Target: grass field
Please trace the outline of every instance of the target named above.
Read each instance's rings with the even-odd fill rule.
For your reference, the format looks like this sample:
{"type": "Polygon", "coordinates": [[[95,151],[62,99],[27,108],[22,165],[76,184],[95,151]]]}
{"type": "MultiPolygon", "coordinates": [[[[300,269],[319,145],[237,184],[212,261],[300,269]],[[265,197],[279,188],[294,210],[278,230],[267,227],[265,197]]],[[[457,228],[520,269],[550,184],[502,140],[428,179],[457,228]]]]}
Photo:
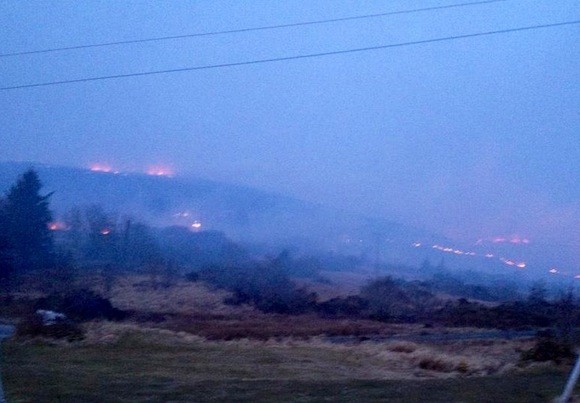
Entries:
{"type": "MultiPolygon", "coordinates": [[[[94,321],[83,324],[85,340],[72,342],[20,337],[3,342],[1,360],[4,389],[9,402],[87,402],[172,401],[203,402],[246,401],[250,402],[321,401],[365,402],[369,401],[482,402],[547,402],[559,395],[563,389],[571,364],[519,364],[521,352],[533,346],[533,340],[475,340],[428,342],[411,342],[412,336],[427,334],[451,335],[458,332],[481,332],[481,329],[426,328],[423,324],[393,324],[367,320],[322,318],[312,314],[293,316],[265,314],[247,306],[235,307],[222,304],[224,292],[210,289],[201,284],[180,281],[167,288],[149,286],[145,277],[128,277],[118,281],[108,295],[115,306],[134,312],[125,322],[94,321]],[[408,340],[372,342],[368,335],[395,336],[408,340]],[[351,342],[339,344],[330,342],[334,336],[354,336],[351,342]]],[[[29,299],[0,308],[0,314],[18,321],[33,306],[29,299]]]]}
{"type": "Polygon", "coordinates": [[[217,401],[430,401],[547,402],[562,392],[569,368],[547,365],[518,369],[508,364],[519,346],[509,343],[458,343],[454,345],[430,346],[399,342],[382,344],[364,343],[353,346],[334,345],[317,340],[304,341],[288,340],[259,342],[248,340],[209,342],[199,337],[157,329],[141,330],[134,326],[92,324],[87,341],[78,343],[50,343],[38,340],[25,343],[11,341],[4,344],[2,353],[4,385],[9,402],[36,402],[217,401]],[[493,374],[488,376],[469,376],[462,367],[444,366],[423,368],[417,363],[429,356],[433,362],[463,360],[467,370],[472,370],[474,375],[493,374]],[[488,362],[476,367],[485,358],[488,362]]]}

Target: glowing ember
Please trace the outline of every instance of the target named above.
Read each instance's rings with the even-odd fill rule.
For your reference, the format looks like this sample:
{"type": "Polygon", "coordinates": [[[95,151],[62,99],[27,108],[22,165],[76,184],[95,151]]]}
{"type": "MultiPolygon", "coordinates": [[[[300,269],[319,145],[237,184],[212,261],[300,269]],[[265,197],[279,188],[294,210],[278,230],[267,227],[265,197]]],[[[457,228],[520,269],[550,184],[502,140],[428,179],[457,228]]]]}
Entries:
{"type": "Polygon", "coordinates": [[[420,242],[416,242],[411,245],[414,247],[421,247],[422,244],[420,242]]]}
{"type": "Polygon", "coordinates": [[[171,168],[163,166],[151,166],[147,168],[146,173],[147,175],[156,176],[165,176],[170,177],[174,175],[174,171],[171,168]]]}
{"type": "Polygon", "coordinates": [[[500,257],[500,261],[501,261],[506,264],[511,266],[515,265],[515,262],[513,260],[507,259],[502,257],[501,259],[500,257]]]}
{"type": "Polygon", "coordinates": [[[518,236],[513,236],[509,241],[510,243],[515,244],[528,244],[530,241],[526,238],[521,238],[518,236]]]}
{"type": "Polygon", "coordinates": [[[50,222],[48,225],[48,229],[52,231],[64,231],[68,229],[68,228],[65,223],[58,221],[54,221],[56,222],[50,222]]]}
{"type": "MultiPolygon", "coordinates": [[[[472,251],[465,251],[460,249],[456,249],[442,246],[435,244],[430,247],[434,249],[443,252],[452,253],[459,256],[480,256],[485,257],[488,259],[496,258],[494,254],[489,252],[480,255],[472,251]]],[[[509,259],[505,257],[498,257],[497,259],[505,265],[517,267],[519,269],[525,269],[527,266],[526,262],[518,261],[513,259],[509,259]]],[[[505,238],[494,238],[495,240],[502,239],[506,242],[510,242],[505,238]]],[[[530,242],[526,240],[521,240],[521,243],[530,242]]],[[[413,244],[414,247],[417,243],[413,244]]]]}
{"type": "Polygon", "coordinates": [[[195,230],[199,230],[202,226],[201,222],[198,221],[194,221],[191,225],[191,227],[195,230]]]}
{"type": "Polygon", "coordinates": [[[107,235],[111,233],[111,229],[107,228],[104,228],[100,230],[100,234],[103,235],[107,235]]]}
{"type": "Polygon", "coordinates": [[[558,273],[559,272],[558,269],[554,268],[551,268],[549,271],[549,273],[554,274],[558,273]]]}
{"type": "Polygon", "coordinates": [[[90,164],[90,170],[94,172],[102,172],[109,173],[113,172],[113,169],[107,164],[100,163],[90,164]]]}
{"type": "MultiPolygon", "coordinates": [[[[500,236],[492,238],[491,237],[491,242],[494,243],[501,243],[522,244],[529,244],[530,240],[527,238],[520,237],[519,235],[513,235],[509,237],[500,236]]],[[[479,241],[475,244],[479,244],[480,239],[479,241]]]]}
{"type": "MultiPolygon", "coordinates": [[[[457,255],[473,256],[477,256],[475,252],[467,252],[449,247],[444,247],[436,244],[431,246],[433,247],[431,248],[444,252],[449,253],[453,253],[457,255]]],[[[417,244],[420,246],[422,244],[418,243],[414,243],[413,246],[417,246],[417,244]]]]}

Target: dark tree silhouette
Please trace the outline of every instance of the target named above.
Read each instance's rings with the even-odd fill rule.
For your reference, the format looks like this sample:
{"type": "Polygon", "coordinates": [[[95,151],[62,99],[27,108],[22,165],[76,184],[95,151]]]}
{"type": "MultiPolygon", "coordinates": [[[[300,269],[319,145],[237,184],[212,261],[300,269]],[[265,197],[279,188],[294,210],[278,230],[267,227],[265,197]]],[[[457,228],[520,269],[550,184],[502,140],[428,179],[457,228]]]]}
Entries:
{"type": "Polygon", "coordinates": [[[528,303],[535,305],[545,305],[547,298],[547,289],[545,280],[538,280],[532,284],[528,298],[528,303]]]}
{"type": "Polygon", "coordinates": [[[396,321],[407,315],[413,308],[413,302],[400,285],[391,277],[387,276],[376,279],[370,282],[361,288],[361,297],[368,302],[368,310],[371,317],[375,319],[382,320],[396,321]]]}
{"type": "Polygon", "coordinates": [[[6,217],[4,213],[4,209],[6,202],[4,199],[0,199],[0,290],[7,290],[9,287],[9,283],[13,268],[12,265],[10,253],[11,252],[10,245],[6,231],[6,217]]]}
{"type": "Polygon", "coordinates": [[[5,233],[12,250],[14,258],[14,268],[20,272],[40,267],[47,264],[51,255],[53,244],[52,237],[48,226],[52,217],[49,207],[50,194],[42,196],[40,192],[42,185],[36,172],[31,169],[24,173],[10,189],[7,194],[3,209],[5,233]]]}

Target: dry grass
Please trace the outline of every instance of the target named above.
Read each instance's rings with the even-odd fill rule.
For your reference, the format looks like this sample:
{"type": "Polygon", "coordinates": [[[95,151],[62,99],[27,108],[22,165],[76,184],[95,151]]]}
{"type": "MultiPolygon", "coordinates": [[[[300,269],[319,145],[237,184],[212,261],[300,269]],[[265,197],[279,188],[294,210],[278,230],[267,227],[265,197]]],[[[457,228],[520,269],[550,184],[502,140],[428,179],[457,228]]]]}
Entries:
{"type": "Polygon", "coordinates": [[[116,280],[108,293],[104,292],[98,278],[84,280],[96,291],[108,297],[116,308],[135,312],[134,318],[148,326],[153,326],[178,332],[182,331],[214,340],[229,340],[243,338],[266,340],[272,338],[292,337],[305,338],[322,335],[331,336],[355,336],[399,334],[413,328],[419,331],[420,327],[389,324],[367,320],[346,320],[324,319],[314,315],[291,316],[262,313],[247,305],[233,306],[224,304],[223,299],[229,295],[227,291],[211,289],[202,283],[196,283],[180,280],[168,287],[152,287],[149,276],[126,276],[116,280]]]}
{"type": "Polygon", "coordinates": [[[416,343],[402,341],[400,342],[394,342],[387,345],[387,350],[398,353],[411,353],[417,350],[418,346],[416,343]]]}
{"type": "Polygon", "coordinates": [[[162,328],[178,332],[182,331],[215,340],[228,340],[240,338],[250,338],[262,340],[273,338],[293,337],[306,338],[317,336],[351,336],[362,339],[370,335],[378,335],[389,336],[394,335],[417,334],[425,331],[421,325],[407,325],[387,324],[375,321],[355,319],[327,319],[312,315],[288,316],[262,313],[249,306],[231,306],[223,303],[223,298],[229,294],[222,290],[211,289],[202,283],[195,283],[179,280],[168,287],[152,286],[150,277],[133,275],[117,278],[113,283],[109,291],[104,291],[102,279],[98,276],[86,276],[79,280],[83,288],[88,287],[111,300],[115,307],[133,312],[132,318],[147,326],[162,328]]]}
{"type": "Polygon", "coordinates": [[[189,333],[196,334],[212,340],[229,340],[243,338],[262,340],[273,338],[293,337],[298,338],[308,338],[318,336],[346,336],[363,337],[369,335],[392,335],[407,328],[402,325],[396,325],[364,320],[342,320],[324,319],[314,315],[306,315],[290,316],[270,314],[265,314],[256,312],[237,316],[233,315],[221,317],[209,316],[176,316],[167,318],[164,322],[156,324],[156,326],[177,331],[185,331],[189,333]]]}
{"type": "Polygon", "coordinates": [[[437,346],[399,342],[340,345],[329,343],[319,338],[300,340],[291,338],[262,341],[243,339],[232,341],[210,341],[182,332],[145,328],[132,324],[94,322],[86,325],[87,339],[79,343],[48,345],[41,341],[24,345],[13,341],[3,344],[5,390],[9,401],[269,401],[501,401],[547,401],[561,392],[568,368],[516,371],[511,364],[516,345],[508,343],[498,346],[490,344],[476,346],[484,356],[468,356],[467,352],[476,345],[457,345],[458,354],[452,355],[437,346]],[[487,355],[502,354],[505,359],[483,365],[487,355]],[[496,374],[492,378],[473,375],[496,374]]]}
{"type": "Polygon", "coordinates": [[[529,397],[553,397],[560,390],[565,374],[551,364],[544,364],[538,376],[538,365],[518,366],[520,351],[531,347],[532,341],[515,340],[432,342],[411,342],[414,336],[425,334],[444,335],[448,333],[482,331],[478,329],[425,328],[420,325],[387,324],[375,321],[322,319],[314,315],[289,316],[264,314],[249,307],[234,307],[223,304],[222,300],[227,293],[208,289],[203,284],[180,281],[168,288],[152,287],[146,276],[120,278],[106,295],[117,308],[144,313],[136,319],[146,318],[148,313],[157,314],[158,322],[117,322],[97,321],[84,324],[86,339],[75,343],[29,340],[27,346],[16,340],[5,344],[7,364],[6,387],[14,401],[130,401],[139,400],[180,401],[201,400],[205,393],[210,401],[222,401],[243,392],[250,402],[261,396],[263,401],[274,401],[286,392],[286,401],[294,401],[301,392],[325,400],[329,395],[343,401],[361,401],[377,395],[377,400],[417,401],[421,396],[440,396],[432,401],[449,401],[461,394],[463,402],[481,399],[481,390],[487,390],[485,397],[491,396],[501,382],[505,391],[517,390],[529,397]],[[368,335],[400,337],[397,341],[372,342],[368,335]],[[529,377],[538,378],[538,390],[528,393],[529,377]],[[349,336],[348,343],[334,343],[326,336],[349,336]],[[80,384],[70,382],[71,378],[80,379],[80,384]]]}
{"type": "Polygon", "coordinates": [[[152,287],[146,276],[129,276],[118,279],[112,288],[109,297],[114,306],[120,309],[144,311],[158,313],[196,314],[200,313],[213,315],[218,314],[229,314],[250,311],[250,307],[234,307],[223,304],[223,299],[230,294],[221,290],[211,290],[202,283],[196,283],[179,280],[169,287],[152,287]]]}
{"type": "Polygon", "coordinates": [[[234,307],[226,305],[222,302],[227,292],[211,289],[200,283],[177,281],[170,287],[153,287],[147,276],[128,276],[119,279],[113,284],[108,296],[116,308],[142,313],[135,316],[141,323],[92,322],[85,325],[86,335],[83,345],[119,344],[128,339],[154,345],[213,344],[241,350],[236,353],[247,355],[246,349],[256,349],[263,352],[281,354],[286,358],[298,355],[318,364],[326,366],[319,355],[340,356],[341,360],[332,363],[337,369],[332,376],[342,373],[344,377],[366,379],[404,379],[413,378],[485,375],[501,373],[515,368],[519,358],[519,352],[531,342],[513,341],[467,341],[435,344],[400,341],[368,342],[369,335],[409,337],[427,333],[434,334],[470,331],[474,329],[426,329],[419,325],[398,325],[366,320],[350,320],[324,319],[314,315],[291,316],[264,314],[246,306],[234,307]],[[350,336],[350,344],[331,343],[327,337],[350,336]],[[156,323],[143,321],[147,313],[159,314],[156,323]]]}
{"type": "Polygon", "coordinates": [[[337,344],[320,337],[304,339],[291,337],[260,340],[246,338],[227,341],[210,340],[182,331],[178,332],[165,329],[143,327],[135,324],[104,322],[92,322],[85,325],[86,339],[78,344],[87,346],[104,344],[115,345],[127,343],[135,345],[160,346],[190,346],[196,348],[226,349],[232,357],[244,357],[244,367],[247,371],[246,377],[251,377],[254,372],[261,373],[260,378],[268,376],[261,372],[259,361],[265,356],[276,357],[268,373],[276,377],[282,376],[294,379],[311,379],[313,375],[336,379],[398,379],[441,378],[498,374],[518,370],[519,350],[531,347],[531,341],[506,341],[484,342],[466,341],[441,344],[415,343],[399,341],[379,342],[364,342],[357,344],[337,344]]]}

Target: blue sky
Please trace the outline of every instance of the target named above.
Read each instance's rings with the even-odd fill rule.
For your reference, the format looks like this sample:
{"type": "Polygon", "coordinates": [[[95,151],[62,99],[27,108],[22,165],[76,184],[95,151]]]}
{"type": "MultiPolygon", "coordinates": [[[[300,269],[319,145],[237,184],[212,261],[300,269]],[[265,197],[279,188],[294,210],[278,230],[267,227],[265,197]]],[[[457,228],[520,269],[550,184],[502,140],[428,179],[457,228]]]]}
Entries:
{"type": "MultiPolygon", "coordinates": [[[[0,160],[24,160],[76,166],[105,161],[120,170],[141,170],[152,164],[170,164],[178,173],[249,185],[348,210],[390,218],[430,229],[467,241],[489,236],[517,234],[537,240],[580,245],[580,86],[580,24],[561,27],[312,59],[16,90],[0,91],[0,160]]],[[[355,21],[160,42],[0,58],[0,85],[4,86],[243,61],[374,46],[580,19],[580,2],[569,0],[509,0],[502,2],[355,21]]],[[[0,1],[0,53],[310,21],[458,3],[462,1],[166,1],[4,1],[0,1]]]]}

